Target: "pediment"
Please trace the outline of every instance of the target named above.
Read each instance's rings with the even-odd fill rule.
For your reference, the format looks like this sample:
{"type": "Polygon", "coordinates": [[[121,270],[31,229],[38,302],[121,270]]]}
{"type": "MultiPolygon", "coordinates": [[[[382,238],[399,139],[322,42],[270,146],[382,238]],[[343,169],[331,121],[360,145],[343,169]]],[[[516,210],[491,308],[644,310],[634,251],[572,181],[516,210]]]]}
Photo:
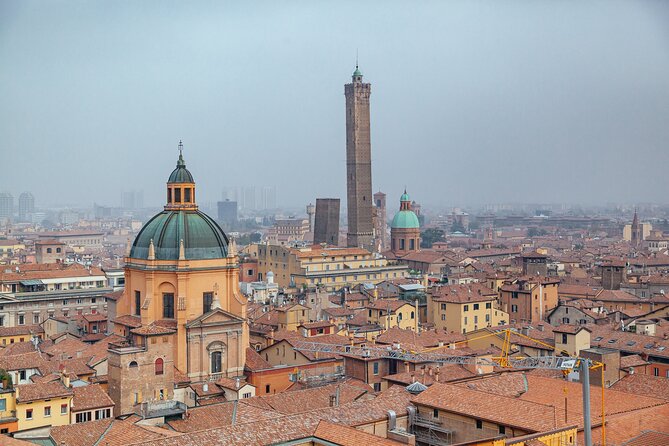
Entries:
{"type": "Polygon", "coordinates": [[[209,312],[186,324],[186,328],[190,328],[204,326],[227,325],[242,323],[244,319],[236,315],[221,309],[214,309],[209,312]]]}

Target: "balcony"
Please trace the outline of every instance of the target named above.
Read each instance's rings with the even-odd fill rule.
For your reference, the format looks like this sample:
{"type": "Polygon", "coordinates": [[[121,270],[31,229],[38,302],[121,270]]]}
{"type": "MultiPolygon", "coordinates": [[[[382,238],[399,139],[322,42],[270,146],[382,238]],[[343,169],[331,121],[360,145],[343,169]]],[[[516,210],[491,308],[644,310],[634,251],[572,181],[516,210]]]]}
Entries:
{"type": "Polygon", "coordinates": [[[167,401],[159,401],[149,402],[149,401],[141,403],[136,409],[136,414],[145,418],[156,418],[167,417],[182,416],[187,410],[186,404],[175,400],[171,400],[167,401]]]}

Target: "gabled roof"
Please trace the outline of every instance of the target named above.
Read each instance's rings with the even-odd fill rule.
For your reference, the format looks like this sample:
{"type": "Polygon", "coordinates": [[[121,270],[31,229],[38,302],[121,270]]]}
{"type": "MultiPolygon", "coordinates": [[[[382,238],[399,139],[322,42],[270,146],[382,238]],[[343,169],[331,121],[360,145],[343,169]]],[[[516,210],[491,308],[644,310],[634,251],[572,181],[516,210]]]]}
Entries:
{"type": "Polygon", "coordinates": [[[84,386],[72,388],[74,394],[71,408],[72,412],[77,412],[101,408],[112,407],[114,406],[114,402],[98,383],[84,386]]]}

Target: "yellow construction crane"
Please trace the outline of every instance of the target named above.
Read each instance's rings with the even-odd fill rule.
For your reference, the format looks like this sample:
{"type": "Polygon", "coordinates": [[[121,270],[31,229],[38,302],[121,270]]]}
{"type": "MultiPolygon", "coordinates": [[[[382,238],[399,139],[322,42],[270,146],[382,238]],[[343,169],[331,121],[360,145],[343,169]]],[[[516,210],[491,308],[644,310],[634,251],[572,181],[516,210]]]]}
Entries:
{"type": "Polygon", "coordinates": [[[505,330],[486,334],[467,340],[450,343],[454,345],[466,343],[472,340],[504,335],[503,344],[500,356],[490,358],[478,357],[471,355],[455,355],[438,352],[448,347],[436,347],[419,350],[402,349],[400,344],[385,346],[354,345],[351,337],[351,345],[338,345],[307,341],[290,341],[295,350],[331,354],[337,354],[367,358],[392,359],[418,363],[464,364],[490,366],[511,369],[537,369],[560,370],[566,374],[575,370],[579,371],[583,392],[583,410],[584,442],[585,446],[592,446],[592,428],[590,414],[590,370],[601,370],[602,376],[602,407],[601,442],[602,446],[606,445],[604,394],[605,390],[604,382],[604,367],[602,363],[587,358],[575,357],[570,356],[568,352],[562,351],[556,356],[539,356],[535,357],[521,356],[515,356],[511,355],[512,336],[517,336],[525,338],[553,350],[554,346],[506,328],[505,330]]]}

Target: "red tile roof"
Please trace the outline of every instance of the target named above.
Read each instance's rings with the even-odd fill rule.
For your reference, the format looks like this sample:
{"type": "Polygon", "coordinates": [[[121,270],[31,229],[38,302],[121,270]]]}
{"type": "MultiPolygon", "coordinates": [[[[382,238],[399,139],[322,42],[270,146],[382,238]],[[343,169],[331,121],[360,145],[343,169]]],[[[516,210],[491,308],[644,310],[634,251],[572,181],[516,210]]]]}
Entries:
{"type": "Polygon", "coordinates": [[[71,411],[76,412],[101,408],[112,407],[114,406],[114,402],[98,383],[84,386],[72,388],[74,394],[72,402],[71,411]]]}
{"type": "Polygon", "coordinates": [[[72,389],[65,387],[61,381],[53,381],[55,382],[43,383],[34,383],[15,386],[18,391],[17,403],[23,403],[40,400],[61,397],[65,397],[73,395],[72,389]]]}

